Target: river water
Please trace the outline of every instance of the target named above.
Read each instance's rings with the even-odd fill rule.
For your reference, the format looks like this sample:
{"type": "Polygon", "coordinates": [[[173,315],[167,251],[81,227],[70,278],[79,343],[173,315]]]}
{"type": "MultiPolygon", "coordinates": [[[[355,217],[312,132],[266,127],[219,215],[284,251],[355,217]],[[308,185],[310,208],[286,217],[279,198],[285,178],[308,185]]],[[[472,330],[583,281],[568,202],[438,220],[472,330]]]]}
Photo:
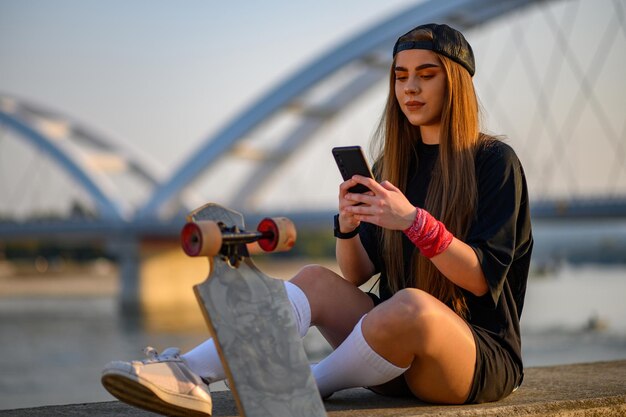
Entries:
{"type": "MultiPolygon", "coordinates": [[[[163,312],[163,322],[174,322],[174,326],[156,327],[130,317],[122,317],[118,311],[116,297],[112,294],[93,294],[89,296],[51,296],[15,294],[0,297],[0,410],[47,405],[106,401],[114,399],[100,386],[99,377],[102,366],[111,360],[140,358],[143,346],[150,345],[160,349],[178,345],[184,352],[202,341],[208,336],[203,326],[186,326],[184,317],[177,317],[175,313],[163,312]]],[[[626,266],[589,266],[573,267],[565,265],[554,271],[530,279],[522,321],[523,356],[527,367],[618,359],[626,359],[626,266]]],[[[304,341],[310,360],[318,360],[328,353],[329,347],[315,330],[311,330],[304,341]]]]}

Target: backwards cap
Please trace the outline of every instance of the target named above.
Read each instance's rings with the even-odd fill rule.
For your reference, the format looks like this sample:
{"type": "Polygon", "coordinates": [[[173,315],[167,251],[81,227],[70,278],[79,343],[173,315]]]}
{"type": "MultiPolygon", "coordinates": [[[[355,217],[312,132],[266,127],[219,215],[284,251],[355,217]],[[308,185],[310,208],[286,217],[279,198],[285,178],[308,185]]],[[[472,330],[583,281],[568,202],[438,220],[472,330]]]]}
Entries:
{"type": "Polygon", "coordinates": [[[393,53],[394,58],[399,51],[411,49],[422,49],[429,50],[443,55],[451,59],[461,65],[473,76],[475,72],[475,63],[472,48],[463,35],[458,31],[445,24],[427,24],[418,26],[405,34],[399,37],[394,46],[393,53]],[[427,31],[432,34],[432,40],[409,41],[402,41],[402,39],[414,31],[419,29],[427,31]]]}

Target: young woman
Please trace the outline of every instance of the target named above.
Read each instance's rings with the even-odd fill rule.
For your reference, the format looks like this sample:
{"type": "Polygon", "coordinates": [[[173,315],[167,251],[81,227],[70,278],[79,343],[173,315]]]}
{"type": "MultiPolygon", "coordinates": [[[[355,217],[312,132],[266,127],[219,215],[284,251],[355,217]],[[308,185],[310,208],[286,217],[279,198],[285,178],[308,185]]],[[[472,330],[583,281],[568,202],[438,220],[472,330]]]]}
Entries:
{"type": "MultiPolygon", "coordinates": [[[[512,148],[479,131],[478,104],[473,85],[474,63],[473,51],[462,34],[446,25],[422,24],[399,38],[394,47],[387,104],[377,134],[378,153],[374,167],[376,180],[357,176],[339,185],[339,212],[335,219],[336,253],[342,276],[320,266],[305,266],[286,286],[301,336],[314,324],[336,350],[312,369],[323,398],[347,387],[367,387],[384,395],[411,395],[426,402],[454,404],[494,401],[507,396],[522,383],[523,373],[519,324],[533,244],[525,178],[521,165],[512,148]],[[379,297],[359,290],[358,286],[380,272],[379,297]],[[348,188],[361,183],[371,191],[364,194],[349,193],[348,188]]],[[[127,390],[169,390],[162,377],[184,379],[170,401],[163,394],[152,409],[163,412],[169,405],[211,411],[206,383],[225,378],[212,340],[207,341],[182,357],[174,349],[141,362],[109,364],[103,373],[127,374],[127,390]]]]}

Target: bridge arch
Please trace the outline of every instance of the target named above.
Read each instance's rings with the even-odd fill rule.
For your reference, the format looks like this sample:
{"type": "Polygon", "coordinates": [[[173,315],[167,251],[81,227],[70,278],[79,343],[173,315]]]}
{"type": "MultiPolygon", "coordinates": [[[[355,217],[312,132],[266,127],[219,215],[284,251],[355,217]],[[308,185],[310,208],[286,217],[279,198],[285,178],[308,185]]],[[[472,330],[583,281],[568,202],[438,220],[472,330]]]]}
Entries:
{"type": "Polygon", "coordinates": [[[152,189],[158,183],[160,175],[156,166],[126,145],[91,129],[76,120],[40,105],[0,93],[0,124],[24,139],[32,146],[42,151],[50,158],[80,186],[92,200],[97,210],[100,220],[118,222],[127,221],[132,218],[133,210],[124,194],[106,174],[107,169],[101,169],[103,164],[114,165],[116,171],[123,170],[145,183],[152,189]]]}
{"type": "Polygon", "coordinates": [[[243,187],[237,191],[239,196],[229,204],[239,209],[247,207],[268,179],[271,172],[290,158],[297,147],[311,138],[313,134],[330,119],[342,111],[346,100],[356,98],[368,91],[368,87],[385,76],[388,63],[390,47],[399,35],[409,30],[419,22],[434,21],[453,25],[461,30],[468,29],[537,0],[453,0],[444,2],[432,1],[417,4],[374,26],[348,39],[335,48],[315,60],[260,98],[228,123],[214,135],[209,137],[179,167],[172,176],[159,186],[145,205],[137,214],[142,217],[156,217],[165,219],[177,213],[176,206],[177,197],[208,167],[230,152],[246,153],[246,149],[235,149],[244,137],[276,113],[286,111],[296,115],[301,120],[278,140],[279,144],[269,152],[254,152],[254,157],[263,163],[249,173],[243,187]],[[314,89],[319,83],[339,70],[352,65],[357,67],[355,77],[320,104],[311,106],[297,100],[314,89]]]}

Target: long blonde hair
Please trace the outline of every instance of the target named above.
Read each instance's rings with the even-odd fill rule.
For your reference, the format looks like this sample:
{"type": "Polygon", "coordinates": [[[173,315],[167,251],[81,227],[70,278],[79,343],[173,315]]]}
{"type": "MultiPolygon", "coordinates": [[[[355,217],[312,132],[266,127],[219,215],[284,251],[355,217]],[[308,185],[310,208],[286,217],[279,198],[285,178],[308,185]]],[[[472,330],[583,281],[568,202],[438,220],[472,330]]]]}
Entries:
{"type": "MultiPolygon", "coordinates": [[[[480,142],[489,139],[479,131],[478,102],[471,77],[467,70],[447,57],[438,55],[443,65],[447,80],[441,120],[439,155],[433,170],[424,208],[444,224],[459,239],[465,239],[475,214],[477,199],[477,188],[474,159],[476,150],[480,142]]],[[[412,125],[402,112],[395,95],[395,58],[389,77],[389,92],[385,109],[372,143],[372,151],[376,155],[375,172],[378,180],[388,180],[406,194],[411,159],[417,159],[416,145],[421,139],[420,128],[412,125]]],[[[467,306],[461,289],[444,277],[430,261],[416,251],[412,262],[413,266],[412,276],[405,278],[402,254],[402,231],[382,229],[382,247],[389,288],[393,294],[404,287],[414,287],[426,291],[448,305],[463,318],[467,315],[467,306]]],[[[406,35],[404,41],[433,39],[428,31],[417,30],[406,35]]]]}

